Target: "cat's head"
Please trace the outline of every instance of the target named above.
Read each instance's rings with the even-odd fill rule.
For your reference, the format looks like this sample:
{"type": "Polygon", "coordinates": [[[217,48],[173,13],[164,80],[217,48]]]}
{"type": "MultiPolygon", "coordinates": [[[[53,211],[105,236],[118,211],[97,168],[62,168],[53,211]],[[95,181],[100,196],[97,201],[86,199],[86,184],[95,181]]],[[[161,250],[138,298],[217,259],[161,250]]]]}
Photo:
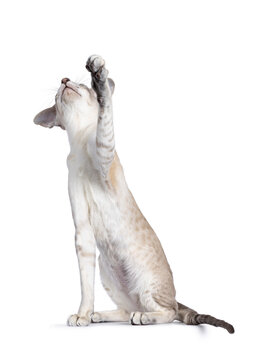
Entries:
{"type": "MultiPolygon", "coordinates": [[[[66,78],[63,78],[60,86],[55,97],[55,104],[51,107],[44,110],[37,114],[34,119],[34,123],[44,127],[51,128],[55,126],[59,126],[63,129],[72,129],[73,131],[80,130],[86,127],[97,123],[99,107],[95,91],[83,84],[78,84],[66,78]]],[[[110,85],[114,85],[112,81],[110,85]]]]}

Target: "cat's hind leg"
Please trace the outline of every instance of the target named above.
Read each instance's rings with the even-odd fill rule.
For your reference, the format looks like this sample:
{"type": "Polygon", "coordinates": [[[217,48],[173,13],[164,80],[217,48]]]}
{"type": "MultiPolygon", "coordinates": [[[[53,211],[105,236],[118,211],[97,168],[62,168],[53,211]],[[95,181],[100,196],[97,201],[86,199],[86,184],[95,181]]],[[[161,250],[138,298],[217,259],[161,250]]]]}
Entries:
{"type": "Polygon", "coordinates": [[[174,321],[176,317],[176,314],[174,309],[165,309],[160,311],[146,312],[132,312],[130,315],[130,323],[133,325],[139,325],[156,324],[169,323],[174,321]]]}
{"type": "Polygon", "coordinates": [[[129,321],[130,313],[125,310],[121,309],[118,309],[110,311],[94,312],[91,316],[91,322],[95,323],[104,322],[127,322],[129,321]]]}
{"type": "Polygon", "coordinates": [[[177,317],[177,304],[175,300],[169,296],[165,296],[165,300],[161,301],[161,297],[155,296],[149,291],[144,291],[140,296],[140,305],[146,311],[135,311],[130,314],[130,324],[135,325],[157,324],[168,323],[173,322],[177,317]]]}

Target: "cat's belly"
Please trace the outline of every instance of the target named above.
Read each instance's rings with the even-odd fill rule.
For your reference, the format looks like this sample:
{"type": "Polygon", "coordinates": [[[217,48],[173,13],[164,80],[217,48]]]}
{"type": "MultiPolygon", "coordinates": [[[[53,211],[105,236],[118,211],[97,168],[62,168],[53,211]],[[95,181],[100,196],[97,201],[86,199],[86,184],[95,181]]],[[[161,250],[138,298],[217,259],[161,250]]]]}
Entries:
{"type": "Polygon", "coordinates": [[[129,253],[129,248],[132,242],[132,237],[130,237],[125,220],[127,214],[122,212],[113,196],[109,193],[98,187],[91,185],[91,188],[88,188],[88,199],[90,211],[90,222],[94,232],[96,243],[100,253],[99,261],[101,278],[104,288],[117,306],[128,311],[142,310],[139,303],[139,298],[135,291],[137,285],[134,276],[131,276],[129,267],[127,262],[127,258],[129,253]]]}
{"type": "Polygon", "coordinates": [[[127,269],[123,263],[112,263],[108,261],[102,252],[101,252],[99,257],[100,277],[104,288],[112,300],[117,306],[117,307],[125,310],[129,312],[136,311],[144,311],[140,304],[140,300],[138,294],[132,290],[132,279],[130,279],[127,269]]]}
{"type": "Polygon", "coordinates": [[[97,208],[93,217],[93,227],[97,246],[100,254],[99,261],[101,279],[104,287],[110,297],[117,306],[130,312],[135,310],[140,311],[138,296],[133,290],[136,288],[135,279],[130,273],[127,261],[128,249],[130,241],[121,216],[119,213],[119,209],[115,208],[106,213],[104,210],[100,214],[97,208]]]}

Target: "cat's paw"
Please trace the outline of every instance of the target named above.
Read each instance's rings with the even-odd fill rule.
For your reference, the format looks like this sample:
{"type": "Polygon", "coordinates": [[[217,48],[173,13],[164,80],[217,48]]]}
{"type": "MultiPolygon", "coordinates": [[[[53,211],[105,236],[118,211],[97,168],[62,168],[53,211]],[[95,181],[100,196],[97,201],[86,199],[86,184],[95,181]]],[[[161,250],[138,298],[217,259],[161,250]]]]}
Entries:
{"type": "Polygon", "coordinates": [[[105,62],[101,56],[97,55],[93,55],[89,57],[86,64],[86,69],[91,72],[96,73],[99,69],[105,65],[105,62]]]}
{"type": "Polygon", "coordinates": [[[129,323],[133,325],[143,325],[151,323],[146,313],[142,312],[133,312],[130,314],[130,318],[129,323]]]}
{"type": "Polygon", "coordinates": [[[91,314],[91,322],[96,323],[103,322],[103,320],[101,314],[97,312],[95,312],[91,314]]]}
{"type": "Polygon", "coordinates": [[[68,318],[67,323],[68,326],[88,326],[91,322],[91,318],[87,316],[88,317],[81,317],[76,314],[72,315],[68,318]]]}
{"type": "Polygon", "coordinates": [[[91,71],[92,75],[96,80],[101,81],[105,81],[108,75],[108,72],[106,68],[105,70],[105,62],[102,57],[101,57],[97,55],[91,55],[93,56],[89,57],[86,63],[86,68],[90,73],[91,71]]]}

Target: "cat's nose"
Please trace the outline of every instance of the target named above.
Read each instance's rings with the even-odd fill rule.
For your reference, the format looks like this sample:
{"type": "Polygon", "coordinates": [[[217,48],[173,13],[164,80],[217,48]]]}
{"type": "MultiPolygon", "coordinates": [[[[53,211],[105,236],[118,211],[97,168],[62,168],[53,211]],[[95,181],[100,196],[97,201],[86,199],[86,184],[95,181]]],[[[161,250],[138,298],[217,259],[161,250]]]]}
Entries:
{"type": "Polygon", "coordinates": [[[71,80],[68,78],[63,78],[61,81],[62,84],[65,84],[69,81],[71,80]]]}

